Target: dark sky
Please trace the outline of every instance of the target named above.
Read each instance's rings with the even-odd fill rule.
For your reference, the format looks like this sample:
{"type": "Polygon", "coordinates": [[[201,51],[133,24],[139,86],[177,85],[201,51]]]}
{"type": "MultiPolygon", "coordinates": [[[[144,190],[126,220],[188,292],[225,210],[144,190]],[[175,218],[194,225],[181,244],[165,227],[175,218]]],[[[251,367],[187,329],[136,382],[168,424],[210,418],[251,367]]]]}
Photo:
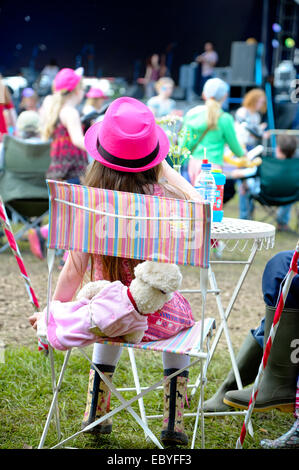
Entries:
{"type": "Polygon", "coordinates": [[[83,0],[70,2],[53,0],[49,2],[36,1],[2,0],[0,14],[0,69],[11,73],[20,67],[27,66],[30,60],[34,46],[41,44],[46,45],[47,49],[38,53],[35,66],[39,69],[52,57],[56,58],[60,67],[68,66],[75,67],[75,58],[86,44],[93,44],[95,52],[95,72],[100,67],[106,76],[125,76],[129,79],[133,73],[134,62],[139,59],[143,66],[147,56],[155,51],[163,52],[169,43],[177,43],[174,52],[173,73],[177,74],[180,64],[191,62],[196,54],[202,51],[204,42],[208,40],[213,41],[220,57],[219,66],[225,66],[229,64],[231,42],[237,40],[245,40],[249,37],[254,37],[259,40],[261,35],[262,0],[218,0],[170,1],[166,0],[138,1],[83,0]]]}

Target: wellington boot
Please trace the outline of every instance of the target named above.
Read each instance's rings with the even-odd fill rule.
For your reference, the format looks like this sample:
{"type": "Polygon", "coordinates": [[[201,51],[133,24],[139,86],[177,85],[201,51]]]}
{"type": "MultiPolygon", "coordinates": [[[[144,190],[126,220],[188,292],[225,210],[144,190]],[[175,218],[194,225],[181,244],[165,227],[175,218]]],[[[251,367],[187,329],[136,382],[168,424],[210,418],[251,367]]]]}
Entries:
{"type": "MultiPolygon", "coordinates": [[[[110,392],[106,384],[101,379],[99,375],[93,367],[90,370],[88,391],[87,394],[87,399],[86,408],[82,425],[82,429],[109,412],[110,408],[110,392]]],[[[107,419],[89,430],[85,432],[96,434],[109,434],[112,430],[112,419],[107,419]]],[[[96,364],[96,366],[111,381],[115,366],[96,364]]]]}
{"type": "MultiPolygon", "coordinates": [[[[236,357],[236,361],[240,375],[241,381],[243,386],[251,384],[256,377],[263,353],[262,347],[258,343],[253,336],[251,332],[249,332],[242,345],[236,357]]],[[[229,406],[223,403],[223,399],[226,393],[226,392],[237,389],[237,384],[233,370],[232,368],[218,390],[210,399],[204,402],[204,412],[223,412],[228,410],[229,406]]]]}
{"type": "MultiPolygon", "coordinates": [[[[184,407],[187,389],[188,371],[184,371],[179,375],[174,377],[164,383],[164,407],[163,424],[161,434],[161,439],[164,445],[188,445],[188,438],[184,431],[184,407]]],[[[169,376],[179,369],[166,369],[164,372],[164,376],[169,376]]]]}
{"type": "MultiPolygon", "coordinates": [[[[299,310],[295,309],[284,309],[281,315],[280,322],[271,349],[266,367],[259,388],[257,397],[253,411],[267,411],[276,408],[286,412],[292,412],[294,409],[296,393],[296,381],[298,373],[298,364],[292,358],[293,349],[292,344],[293,340],[299,338],[299,310]]],[[[230,391],[225,394],[224,403],[230,406],[241,409],[247,409],[252,393],[252,386],[251,388],[237,391],[230,391]]],[[[267,306],[266,307],[265,334],[264,345],[266,344],[276,308],[267,306]]]]}

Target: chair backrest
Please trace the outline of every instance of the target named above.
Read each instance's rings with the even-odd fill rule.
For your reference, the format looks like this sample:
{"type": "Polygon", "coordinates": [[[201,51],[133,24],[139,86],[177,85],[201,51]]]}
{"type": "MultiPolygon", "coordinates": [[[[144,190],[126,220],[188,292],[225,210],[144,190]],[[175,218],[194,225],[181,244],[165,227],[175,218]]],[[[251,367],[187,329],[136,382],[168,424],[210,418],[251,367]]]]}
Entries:
{"type": "Polygon", "coordinates": [[[5,135],[3,142],[3,147],[4,157],[2,174],[0,177],[0,193],[4,202],[8,202],[12,200],[23,199],[35,199],[39,198],[46,199],[48,196],[45,175],[50,163],[50,142],[32,142],[5,135]]]}
{"type": "Polygon", "coordinates": [[[271,203],[271,200],[275,206],[275,202],[291,203],[299,200],[299,159],[297,158],[282,160],[270,157],[264,157],[261,165],[259,169],[259,175],[261,179],[261,192],[271,203]]]}
{"type": "Polygon", "coordinates": [[[129,193],[107,190],[47,180],[49,191],[49,225],[48,248],[70,250],[128,258],[197,266],[207,268],[209,264],[211,221],[211,205],[197,202],[141,194],[129,193]]]}

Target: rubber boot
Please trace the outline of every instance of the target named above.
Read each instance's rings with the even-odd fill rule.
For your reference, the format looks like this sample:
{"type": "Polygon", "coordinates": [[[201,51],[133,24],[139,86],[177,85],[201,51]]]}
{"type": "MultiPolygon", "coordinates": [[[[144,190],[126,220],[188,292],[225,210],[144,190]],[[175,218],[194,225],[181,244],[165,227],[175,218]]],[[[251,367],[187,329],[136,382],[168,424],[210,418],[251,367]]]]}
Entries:
{"type": "MultiPolygon", "coordinates": [[[[161,441],[166,445],[188,445],[188,438],[184,431],[184,407],[187,390],[188,375],[188,371],[184,371],[179,375],[174,377],[164,383],[164,407],[163,424],[161,434],[161,441]]],[[[163,376],[167,377],[177,371],[179,369],[166,369],[163,376]]]]}
{"type": "MultiPolygon", "coordinates": [[[[290,412],[294,411],[294,407],[296,395],[296,382],[298,371],[298,364],[291,360],[292,349],[291,344],[293,339],[297,339],[299,334],[299,310],[295,309],[284,309],[282,312],[279,325],[277,329],[263,377],[260,384],[256,401],[253,411],[269,411],[275,408],[285,412],[290,412]]],[[[252,393],[252,386],[251,388],[237,391],[230,391],[225,394],[224,403],[230,406],[241,409],[247,409],[252,393]]],[[[266,344],[276,309],[273,307],[266,306],[265,332],[264,345],[266,344]]]]}
{"type": "MultiPolygon", "coordinates": [[[[236,357],[236,361],[243,387],[252,383],[256,377],[263,353],[263,349],[254,338],[251,332],[249,332],[242,345],[236,357]]],[[[229,410],[229,406],[223,403],[223,399],[227,391],[238,389],[233,369],[231,369],[221,386],[213,396],[208,400],[204,402],[203,408],[205,412],[223,412],[229,410]]]]}
{"type": "MultiPolygon", "coordinates": [[[[82,425],[82,429],[109,412],[110,408],[110,399],[111,393],[106,384],[101,379],[99,375],[93,367],[90,369],[86,408],[82,425]]],[[[96,434],[109,434],[112,430],[112,420],[109,418],[86,432],[96,434]]],[[[96,367],[111,381],[115,367],[115,366],[96,364],[96,367]]]]}

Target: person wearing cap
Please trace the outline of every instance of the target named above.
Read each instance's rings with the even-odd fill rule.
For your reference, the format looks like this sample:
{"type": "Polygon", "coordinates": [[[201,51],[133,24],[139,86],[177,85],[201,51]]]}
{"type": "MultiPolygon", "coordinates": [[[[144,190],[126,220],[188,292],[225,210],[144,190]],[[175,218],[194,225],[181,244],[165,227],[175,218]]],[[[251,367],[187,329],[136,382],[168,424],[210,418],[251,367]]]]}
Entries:
{"type": "MultiPolygon", "coordinates": [[[[85,134],[85,148],[94,161],[88,168],[84,181],[84,185],[99,188],[182,199],[190,198],[193,189],[189,183],[165,163],[170,144],[165,132],[156,122],[153,114],[145,104],[133,98],[123,97],[113,101],[107,109],[103,120],[92,125],[85,134]],[[175,188],[165,180],[165,175],[169,175],[172,180],[178,183],[175,188]],[[190,194],[186,194],[179,188],[180,183],[187,190],[191,188],[190,194]]],[[[91,260],[91,280],[100,280],[119,281],[128,286],[133,278],[134,267],[141,261],[86,253],[71,252],[60,274],[53,298],[62,302],[70,301],[81,284],[88,265],[91,260]]],[[[184,431],[183,415],[184,405],[187,388],[189,357],[165,352],[163,356],[164,375],[168,376],[176,370],[186,367],[186,370],[176,377],[165,382],[164,399],[164,415],[161,436],[163,443],[186,445],[189,439],[184,431]]],[[[82,425],[84,427],[109,411],[109,392],[94,369],[91,369],[85,414],[82,425]]],[[[93,353],[93,362],[100,371],[111,378],[121,353],[121,347],[95,343],[93,353]]],[[[189,304],[179,292],[179,300],[174,298],[167,304],[168,313],[174,317],[179,314],[186,319],[191,309],[189,304]]],[[[106,419],[101,424],[94,427],[92,432],[101,433],[110,433],[112,428],[111,419],[106,419]]],[[[30,322],[34,325],[37,317],[32,315],[30,322]]],[[[150,327],[158,327],[158,323],[150,327]]]]}
{"type": "Polygon", "coordinates": [[[240,157],[244,156],[244,150],[238,140],[236,135],[233,117],[228,113],[223,111],[221,107],[227,97],[229,89],[227,83],[218,78],[211,78],[205,84],[203,90],[203,97],[205,104],[194,107],[186,113],[183,124],[184,136],[180,145],[188,148],[191,152],[191,156],[188,166],[189,179],[193,185],[200,171],[201,165],[201,161],[204,157],[205,153],[209,161],[215,166],[221,167],[223,163],[224,148],[227,144],[235,156],[240,157]]]}
{"type": "Polygon", "coordinates": [[[31,88],[27,87],[22,92],[22,96],[21,101],[19,107],[19,114],[24,111],[30,110],[33,111],[37,111],[38,109],[38,97],[35,91],[31,88]]]}
{"type": "Polygon", "coordinates": [[[59,71],[53,82],[53,93],[46,117],[42,124],[41,134],[44,140],[51,140],[51,162],[46,175],[49,179],[63,180],[80,183],[80,177],[84,174],[88,162],[84,144],[84,137],[79,113],[76,108],[83,98],[84,94],[81,84],[81,76],[73,70],[69,68],[64,68],[59,71]]]}
{"type": "Polygon", "coordinates": [[[93,87],[92,86],[86,95],[86,100],[82,110],[82,115],[86,115],[94,111],[99,112],[103,106],[104,102],[107,98],[103,92],[100,88],[93,87]]]}
{"type": "Polygon", "coordinates": [[[28,140],[32,142],[41,142],[40,133],[40,117],[37,112],[32,110],[27,110],[29,111],[24,111],[20,113],[17,119],[16,125],[17,137],[20,137],[22,139],[28,140]]]}
{"type": "MultiPolygon", "coordinates": [[[[53,82],[53,94],[47,101],[47,106],[44,105],[41,116],[41,138],[46,141],[51,140],[50,152],[51,162],[46,173],[46,178],[50,179],[67,181],[68,183],[80,184],[80,180],[83,176],[88,164],[88,159],[84,144],[84,136],[79,112],[76,108],[82,100],[84,96],[84,92],[81,85],[82,76],[79,72],[69,68],[63,68],[58,73],[53,82]]],[[[45,241],[48,235],[48,225],[30,229],[28,236],[31,251],[37,257],[44,260],[44,251],[45,241]]]]}

